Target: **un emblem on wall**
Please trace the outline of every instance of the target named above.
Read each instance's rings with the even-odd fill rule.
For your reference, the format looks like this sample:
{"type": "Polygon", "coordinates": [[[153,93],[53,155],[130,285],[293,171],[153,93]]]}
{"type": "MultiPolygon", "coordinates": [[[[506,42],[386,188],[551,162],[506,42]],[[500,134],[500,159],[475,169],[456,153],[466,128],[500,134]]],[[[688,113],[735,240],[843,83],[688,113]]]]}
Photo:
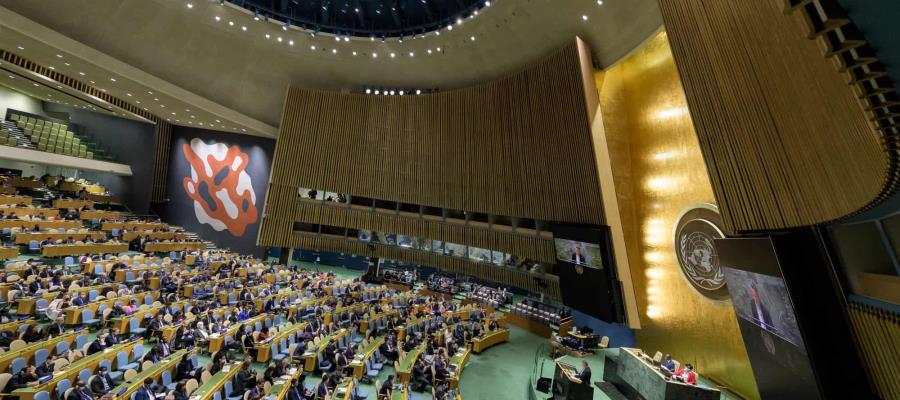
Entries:
{"type": "Polygon", "coordinates": [[[722,230],[723,222],[716,206],[709,204],[698,204],[690,207],[683,211],[675,227],[675,250],[678,261],[684,275],[694,288],[703,295],[712,299],[720,300],[728,298],[728,293],[725,282],[724,273],[719,263],[719,259],[714,244],[715,239],[725,237],[722,230]]]}

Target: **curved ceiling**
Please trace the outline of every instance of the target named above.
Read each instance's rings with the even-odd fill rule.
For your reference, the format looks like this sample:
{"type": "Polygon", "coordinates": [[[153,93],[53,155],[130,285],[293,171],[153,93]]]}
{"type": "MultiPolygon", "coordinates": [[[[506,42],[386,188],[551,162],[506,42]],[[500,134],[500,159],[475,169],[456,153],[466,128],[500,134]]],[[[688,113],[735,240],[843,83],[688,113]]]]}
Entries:
{"type": "MultiPolygon", "coordinates": [[[[250,118],[274,130],[280,120],[284,95],[289,86],[342,91],[360,91],[365,87],[436,88],[443,90],[475,85],[509,74],[569,43],[577,35],[590,45],[597,66],[604,67],[615,63],[660,29],[662,23],[656,0],[500,0],[459,24],[416,38],[377,40],[362,38],[344,38],[324,34],[314,35],[294,27],[287,30],[275,21],[255,21],[251,11],[217,0],[2,0],[2,7],[63,37],[84,45],[92,51],[72,50],[69,54],[102,69],[111,63],[95,61],[92,53],[110,57],[125,67],[145,74],[130,73],[126,76],[136,84],[156,88],[155,92],[181,99],[190,95],[219,107],[214,114],[236,122],[250,118]],[[229,110],[238,116],[227,116],[229,110]]],[[[125,99],[126,92],[111,84],[106,87],[110,94],[125,99]]],[[[43,40],[44,45],[55,46],[55,40],[43,40]]],[[[153,98],[133,98],[148,104],[153,98]]],[[[30,57],[27,49],[20,55],[30,57]]]]}
{"type": "Polygon", "coordinates": [[[423,34],[446,27],[457,20],[476,15],[481,7],[490,6],[491,0],[243,0],[224,0],[253,12],[255,19],[272,19],[282,24],[295,25],[314,32],[324,32],[345,36],[407,37],[423,34]]]}

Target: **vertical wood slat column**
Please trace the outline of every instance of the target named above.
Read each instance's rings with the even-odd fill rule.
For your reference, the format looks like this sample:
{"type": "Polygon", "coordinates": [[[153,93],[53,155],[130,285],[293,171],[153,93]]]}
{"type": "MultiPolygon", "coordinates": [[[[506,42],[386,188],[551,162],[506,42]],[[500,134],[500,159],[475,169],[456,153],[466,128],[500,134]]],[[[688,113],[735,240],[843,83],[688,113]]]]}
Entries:
{"type": "Polygon", "coordinates": [[[658,0],[717,200],[728,227],[738,231],[755,231],[807,225],[830,221],[855,212],[867,206],[884,191],[890,165],[888,157],[854,92],[815,42],[807,39],[805,22],[800,16],[785,15],[778,1],[711,2],[699,0],[658,0]]]}
{"type": "Polygon", "coordinates": [[[876,390],[881,397],[887,399],[900,399],[900,380],[896,379],[898,370],[900,370],[900,360],[896,356],[900,350],[900,317],[896,314],[867,305],[852,301],[848,305],[851,324],[856,334],[864,361],[867,365],[876,390]]]}
{"type": "MultiPolygon", "coordinates": [[[[155,136],[156,144],[156,149],[152,193],[151,199],[156,202],[164,200],[167,194],[167,185],[169,169],[169,163],[170,155],[173,150],[171,147],[171,138],[173,125],[166,121],[154,117],[156,124],[155,136]]],[[[174,149],[174,151],[180,151],[180,149],[174,149]]]]}

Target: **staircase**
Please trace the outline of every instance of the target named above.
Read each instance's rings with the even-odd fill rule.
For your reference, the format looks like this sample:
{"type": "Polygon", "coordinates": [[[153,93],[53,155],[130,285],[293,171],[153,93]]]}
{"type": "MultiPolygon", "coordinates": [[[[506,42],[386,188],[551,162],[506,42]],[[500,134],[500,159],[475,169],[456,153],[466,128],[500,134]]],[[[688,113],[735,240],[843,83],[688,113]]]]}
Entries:
{"type": "Polygon", "coordinates": [[[206,244],[206,250],[212,250],[218,248],[215,244],[209,241],[203,240],[196,233],[189,231],[183,229],[182,227],[170,225],[170,229],[179,229],[183,230],[186,238],[191,240],[195,240],[199,239],[206,244]]]}
{"type": "Polygon", "coordinates": [[[31,149],[32,150],[36,150],[36,146],[27,137],[22,130],[18,127],[14,121],[3,120],[5,121],[0,122],[0,130],[6,133],[9,139],[14,139],[15,141],[12,145],[10,142],[0,143],[1,144],[11,145],[15,147],[31,149]]]}

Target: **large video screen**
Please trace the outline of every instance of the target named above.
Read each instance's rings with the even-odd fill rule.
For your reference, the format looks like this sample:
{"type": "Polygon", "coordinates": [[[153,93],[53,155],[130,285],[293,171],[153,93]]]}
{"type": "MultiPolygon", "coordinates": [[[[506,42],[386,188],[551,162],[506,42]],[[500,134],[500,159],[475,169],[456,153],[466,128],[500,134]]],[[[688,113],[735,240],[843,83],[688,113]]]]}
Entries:
{"type": "Polygon", "coordinates": [[[568,262],[581,266],[599,269],[602,269],[604,261],[602,251],[599,244],[560,238],[555,238],[554,241],[556,252],[556,256],[559,261],[568,262]]]}
{"type": "Polygon", "coordinates": [[[613,263],[608,227],[567,224],[557,224],[552,229],[556,251],[556,263],[553,272],[559,277],[561,295],[564,305],[607,322],[621,322],[625,319],[620,287],[613,263]]]}
{"type": "Polygon", "coordinates": [[[765,399],[794,399],[819,398],[819,392],[788,289],[782,276],[773,245],[768,238],[743,238],[739,239],[717,239],[715,245],[719,255],[726,282],[741,333],[761,396],[765,399]]]}

